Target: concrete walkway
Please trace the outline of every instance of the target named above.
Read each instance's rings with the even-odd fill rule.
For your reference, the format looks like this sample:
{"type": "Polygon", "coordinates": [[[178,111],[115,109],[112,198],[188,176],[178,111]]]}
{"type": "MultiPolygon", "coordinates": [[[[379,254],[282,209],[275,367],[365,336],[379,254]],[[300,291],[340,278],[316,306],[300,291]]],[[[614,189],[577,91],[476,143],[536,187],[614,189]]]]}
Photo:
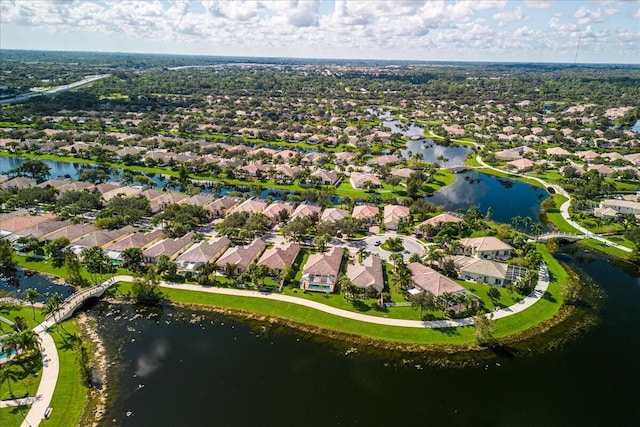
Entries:
{"type": "MultiPolygon", "coordinates": [[[[199,285],[182,284],[160,281],[159,287],[234,296],[258,298],[284,302],[300,305],[326,313],[345,318],[379,325],[418,328],[446,328],[473,325],[473,317],[458,319],[429,321],[409,320],[372,316],[345,310],[302,298],[276,293],[217,287],[203,287],[199,285]]],[[[493,319],[503,318],[523,311],[535,304],[546,292],[549,284],[549,278],[546,266],[543,262],[540,267],[538,284],[530,294],[519,302],[509,307],[499,309],[493,312],[493,319]]],[[[133,281],[133,276],[114,276],[114,281],[133,281]]]]}
{"type": "Polygon", "coordinates": [[[555,192],[569,199],[561,205],[560,210],[561,215],[566,222],[574,228],[588,237],[596,240],[606,245],[629,253],[633,251],[631,248],[618,244],[592,232],[584,227],[573,221],[569,213],[569,209],[571,200],[571,196],[561,187],[557,185],[549,183],[539,178],[530,176],[523,174],[507,171],[490,166],[483,161],[480,155],[476,155],[476,159],[483,167],[502,173],[518,177],[530,179],[540,183],[547,188],[553,188],[555,192]]]}

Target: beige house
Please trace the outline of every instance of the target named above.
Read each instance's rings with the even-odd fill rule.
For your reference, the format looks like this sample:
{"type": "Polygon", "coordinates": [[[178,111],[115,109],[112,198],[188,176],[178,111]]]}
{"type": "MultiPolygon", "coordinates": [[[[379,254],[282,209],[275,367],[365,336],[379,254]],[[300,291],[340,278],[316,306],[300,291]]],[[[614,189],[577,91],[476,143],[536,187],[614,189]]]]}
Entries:
{"type": "Polygon", "coordinates": [[[290,242],[282,245],[265,250],[256,265],[264,265],[274,270],[281,271],[286,266],[293,266],[300,252],[301,248],[299,244],[290,242]]]}
{"type": "Polygon", "coordinates": [[[607,199],[600,202],[600,208],[609,208],[614,210],[620,214],[627,215],[625,214],[640,215],[640,203],[628,200],[607,199]]]}
{"type": "Polygon", "coordinates": [[[163,240],[151,246],[143,251],[143,259],[145,263],[155,264],[160,256],[164,255],[173,260],[193,243],[192,239],[194,232],[189,232],[184,236],[179,238],[163,240]]]}
{"type": "Polygon", "coordinates": [[[223,217],[235,207],[239,204],[239,200],[233,198],[227,197],[222,197],[204,206],[205,209],[211,212],[212,216],[218,218],[223,217]]]}
{"type": "Polygon", "coordinates": [[[319,219],[322,212],[322,208],[318,206],[305,203],[300,203],[302,204],[298,205],[291,215],[290,220],[294,220],[298,218],[302,218],[306,216],[311,217],[315,216],[319,219]]]}
{"type": "Polygon", "coordinates": [[[0,222],[0,231],[6,232],[4,234],[16,233],[28,228],[47,221],[51,221],[57,218],[57,216],[48,212],[47,214],[37,215],[38,216],[26,215],[16,216],[12,217],[0,222]]]}
{"type": "Polygon", "coordinates": [[[381,259],[376,255],[370,255],[363,259],[361,264],[356,260],[354,264],[347,263],[346,274],[353,284],[359,288],[364,290],[368,288],[372,288],[376,290],[378,295],[384,290],[384,277],[381,259]]]}
{"type": "Polygon", "coordinates": [[[535,165],[536,164],[532,161],[526,158],[511,161],[506,164],[506,168],[518,170],[516,171],[520,172],[526,172],[532,170],[535,165]]]}
{"type": "Polygon", "coordinates": [[[222,268],[229,264],[234,264],[236,267],[236,274],[241,274],[247,270],[248,266],[258,258],[263,252],[266,246],[265,242],[259,239],[255,239],[251,244],[244,246],[237,246],[227,249],[224,254],[220,257],[216,263],[222,268]]]}
{"type": "Polygon", "coordinates": [[[414,262],[407,265],[412,274],[412,281],[416,288],[420,290],[429,292],[435,296],[440,298],[444,293],[457,294],[465,293],[467,290],[452,280],[448,278],[431,268],[420,263],[414,262]]]}
{"type": "Polygon", "coordinates": [[[498,286],[502,286],[514,282],[520,278],[526,276],[527,270],[526,268],[486,259],[463,256],[456,256],[451,258],[459,273],[459,276],[462,280],[498,286]]]}
{"type": "Polygon", "coordinates": [[[255,200],[257,199],[248,199],[237,206],[233,209],[233,213],[240,212],[248,212],[249,214],[262,213],[267,206],[266,202],[255,200]]]}
{"type": "Polygon", "coordinates": [[[320,218],[320,222],[336,223],[349,216],[349,212],[347,210],[336,208],[326,208],[320,218]]]}
{"type": "Polygon", "coordinates": [[[117,263],[123,251],[130,248],[136,248],[145,249],[160,240],[166,237],[165,233],[161,230],[155,230],[148,233],[133,233],[125,237],[105,246],[105,254],[117,263]]]}
{"type": "Polygon", "coordinates": [[[486,237],[468,238],[464,238],[459,241],[463,252],[463,254],[486,259],[507,259],[512,255],[514,248],[510,245],[492,236],[484,236],[486,237]]]}
{"type": "Polygon", "coordinates": [[[385,205],[383,213],[383,222],[386,230],[397,230],[399,224],[402,220],[406,218],[411,219],[411,214],[409,208],[404,206],[398,205],[385,205]]]}
{"type": "Polygon", "coordinates": [[[311,174],[311,176],[319,178],[324,185],[336,185],[340,179],[340,175],[335,171],[332,170],[318,169],[311,174]]]}
{"type": "Polygon", "coordinates": [[[199,265],[212,262],[219,258],[229,247],[232,242],[226,237],[219,237],[221,238],[212,239],[208,241],[202,241],[194,245],[176,258],[176,263],[180,271],[195,271],[199,265]]]}
{"type": "Polygon", "coordinates": [[[312,254],[308,258],[304,266],[300,285],[301,289],[320,292],[331,293],[334,291],[337,277],[340,271],[344,254],[344,249],[339,247],[331,247],[328,252],[312,254]]]}
{"type": "Polygon", "coordinates": [[[377,206],[367,205],[355,205],[351,215],[354,219],[363,220],[370,224],[372,223],[375,218],[379,213],[379,209],[377,206]]]}
{"type": "Polygon", "coordinates": [[[350,183],[354,189],[359,189],[364,187],[366,182],[370,182],[374,187],[378,188],[382,187],[381,181],[379,179],[376,175],[370,173],[366,173],[352,172],[350,178],[350,183]]]}
{"type": "Polygon", "coordinates": [[[289,218],[293,212],[294,209],[292,205],[282,202],[275,202],[266,207],[262,213],[270,219],[273,224],[280,222],[283,214],[282,212],[286,212],[286,217],[289,218]]]}

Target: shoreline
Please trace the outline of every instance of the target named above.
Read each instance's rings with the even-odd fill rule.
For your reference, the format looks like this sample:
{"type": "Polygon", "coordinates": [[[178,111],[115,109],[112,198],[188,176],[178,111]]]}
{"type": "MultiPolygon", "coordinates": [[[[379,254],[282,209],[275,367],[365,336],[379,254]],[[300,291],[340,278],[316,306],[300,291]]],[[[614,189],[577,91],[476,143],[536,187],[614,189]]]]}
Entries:
{"type": "Polygon", "coordinates": [[[95,324],[95,319],[90,318],[85,312],[80,312],[77,318],[77,323],[81,336],[87,339],[91,344],[91,349],[95,351],[91,356],[92,368],[96,370],[100,378],[100,387],[90,386],[88,390],[87,398],[87,402],[84,407],[79,421],[85,425],[89,425],[97,427],[105,415],[109,388],[108,385],[108,367],[109,363],[104,342],[98,333],[95,324]]]}

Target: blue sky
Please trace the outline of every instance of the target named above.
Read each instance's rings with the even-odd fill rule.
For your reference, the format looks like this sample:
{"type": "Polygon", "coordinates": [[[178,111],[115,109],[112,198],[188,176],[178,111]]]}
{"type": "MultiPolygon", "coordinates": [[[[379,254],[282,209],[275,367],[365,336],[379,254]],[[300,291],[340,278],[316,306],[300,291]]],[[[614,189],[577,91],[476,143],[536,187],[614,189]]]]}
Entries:
{"type": "Polygon", "coordinates": [[[640,1],[532,1],[356,0],[245,1],[237,0],[186,1],[180,0],[89,1],[81,0],[0,0],[0,49],[29,49],[257,56],[473,61],[575,62],[586,63],[640,63],[640,1]]]}

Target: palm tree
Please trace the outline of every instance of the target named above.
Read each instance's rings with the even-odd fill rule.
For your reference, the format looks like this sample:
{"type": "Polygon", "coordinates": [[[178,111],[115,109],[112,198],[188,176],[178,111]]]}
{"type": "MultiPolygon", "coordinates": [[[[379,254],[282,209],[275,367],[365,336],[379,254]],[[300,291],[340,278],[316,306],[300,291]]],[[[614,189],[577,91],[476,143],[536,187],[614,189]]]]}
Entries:
{"type": "Polygon", "coordinates": [[[26,290],[25,295],[25,299],[31,304],[33,313],[33,318],[35,321],[35,308],[34,304],[36,301],[41,295],[37,290],[33,288],[30,288],[26,290]]]}
{"type": "MultiPolygon", "coordinates": [[[[53,315],[54,322],[58,322],[60,318],[56,319],[56,314],[58,314],[64,300],[61,294],[56,292],[47,300],[45,309],[45,313],[53,315]]],[[[61,324],[61,328],[66,331],[61,324]]]]}
{"type": "Polygon", "coordinates": [[[420,320],[424,319],[423,318],[423,310],[428,310],[436,308],[436,303],[434,295],[430,292],[424,291],[410,297],[411,307],[415,310],[420,310],[420,320]]]}
{"type": "Polygon", "coordinates": [[[14,396],[13,392],[11,388],[11,381],[15,381],[17,382],[19,378],[19,374],[16,366],[12,364],[4,364],[0,366],[0,384],[6,382],[9,388],[9,392],[12,399],[14,396]]]}
{"type": "Polygon", "coordinates": [[[412,281],[412,274],[410,269],[403,267],[397,270],[396,274],[395,283],[399,288],[404,290],[408,289],[411,285],[412,281]]]}
{"type": "Polygon", "coordinates": [[[523,220],[521,216],[517,215],[513,217],[511,221],[515,229],[518,230],[518,226],[522,221],[523,220]]]}

